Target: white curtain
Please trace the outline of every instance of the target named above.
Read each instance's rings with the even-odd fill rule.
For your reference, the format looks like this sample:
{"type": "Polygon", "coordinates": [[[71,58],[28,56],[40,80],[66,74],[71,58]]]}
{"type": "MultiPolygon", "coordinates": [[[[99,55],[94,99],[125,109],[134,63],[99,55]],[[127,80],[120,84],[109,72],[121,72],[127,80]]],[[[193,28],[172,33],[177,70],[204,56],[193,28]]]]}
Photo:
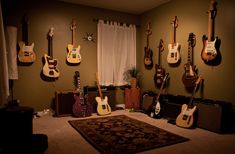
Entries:
{"type": "Polygon", "coordinates": [[[1,0],[0,3],[0,105],[6,104],[7,103],[7,99],[9,95],[9,91],[8,74],[7,58],[6,45],[4,30],[3,19],[2,13],[1,0]]]}
{"type": "Polygon", "coordinates": [[[114,22],[108,22],[107,20],[106,24],[103,20],[99,20],[98,24],[98,28],[97,51],[97,55],[98,71],[100,83],[102,85],[106,85],[106,86],[110,85],[119,86],[127,84],[123,79],[123,73],[128,69],[132,67],[136,67],[136,29],[135,25],[131,25],[127,26],[126,24],[120,25],[120,23],[114,22]]]}

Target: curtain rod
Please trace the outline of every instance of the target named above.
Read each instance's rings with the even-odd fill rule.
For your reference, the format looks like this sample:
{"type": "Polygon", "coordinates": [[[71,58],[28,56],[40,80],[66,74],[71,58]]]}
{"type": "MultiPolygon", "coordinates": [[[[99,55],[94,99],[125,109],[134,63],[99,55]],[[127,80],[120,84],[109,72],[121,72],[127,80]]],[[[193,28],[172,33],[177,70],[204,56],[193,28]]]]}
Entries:
{"type": "MultiPolygon", "coordinates": [[[[136,25],[136,24],[129,24],[129,23],[125,23],[125,22],[119,22],[122,25],[125,24],[129,26],[129,25],[135,25],[136,26],[136,28],[139,28],[140,27],[140,25],[136,25]]],[[[98,22],[100,19],[97,19],[97,18],[93,18],[93,22],[98,22]]],[[[109,20],[104,20],[104,19],[101,19],[102,20],[105,22],[109,21],[109,20]]],[[[117,21],[118,22],[118,21],[117,21]]]]}

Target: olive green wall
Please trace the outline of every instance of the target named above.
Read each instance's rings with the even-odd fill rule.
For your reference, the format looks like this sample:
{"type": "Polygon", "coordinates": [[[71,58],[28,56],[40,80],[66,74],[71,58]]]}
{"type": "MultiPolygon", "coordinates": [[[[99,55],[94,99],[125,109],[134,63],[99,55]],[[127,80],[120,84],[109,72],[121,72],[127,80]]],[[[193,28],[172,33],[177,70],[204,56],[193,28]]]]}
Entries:
{"type": "Polygon", "coordinates": [[[73,82],[73,78],[74,72],[78,70],[80,73],[81,86],[95,86],[95,73],[97,69],[96,43],[84,41],[82,37],[86,36],[86,32],[93,33],[95,40],[97,35],[97,22],[94,22],[93,19],[101,19],[138,24],[139,17],[135,15],[88,7],[60,2],[54,2],[50,0],[35,0],[25,3],[26,0],[22,1],[14,0],[7,0],[3,4],[5,15],[6,24],[17,26],[18,30],[18,41],[22,40],[21,33],[21,20],[24,13],[28,13],[29,21],[29,42],[34,42],[35,44],[34,50],[37,56],[36,62],[29,66],[18,66],[19,78],[18,80],[14,81],[14,98],[19,99],[21,105],[31,106],[35,108],[35,110],[41,110],[50,107],[55,91],[61,91],[72,90],[74,89],[73,82]],[[58,68],[60,71],[60,77],[54,82],[43,81],[40,76],[43,66],[42,57],[48,50],[48,42],[46,37],[50,27],[54,27],[53,48],[53,57],[59,61],[58,68]],[[82,61],[80,65],[76,66],[70,66],[66,64],[67,44],[71,43],[72,33],[70,29],[70,25],[73,18],[77,19],[77,41],[81,46],[80,52],[82,57],[82,61]]]}
{"type": "MultiPolygon", "coordinates": [[[[235,104],[235,97],[233,96],[235,89],[235,84],[233,80],[235,77],[234,69],[235,63],[235,58],[233,48],[235,29],[235,2],[230,0],[222,0],[218,1],[218,11],[215,24],[215,33],[221,40],[220,50],[222,54],[222,61],[220,65],[213,67],[206,65],[201,59],[200,55],[202,48],[202,35],[207,33],[207,16],[206,11],[208,10],[209,0],[173,0],[141,15],[140,16],[89,7],[48,0],[33,1],[26,3],[16,0],[4,0],[4,18],[7,25],[15,25],[18,29],[18,40],[21,41],[21,18],[26,11],[29,16],[29,42],[35,42],[34,50],[37,55],[37,61],[30,66],[19,66],[19,79],[14,82],[14,98],[19,99],[22,105],[32,106],[37,110],[41,110],[50,107],[55,91],[73,90],[73,86],[72,82],[74,73],[76,70],[80,71],[81,77],[81,86],[90,85],[95,85],[95,73],[97,68],[96,53],[96,43],[91,42],[87,42],[82,39],[86,34],[86,32],[93,33],[96,39],[96,28],[97,23],[92,19],[103,19],[130,23],[134,23],[141,26],[137,30],[137,66],[142,72],[141,86],[142,90],[153,90],[159,92],[154,86],[153,77],[156,69],[146,70],[143,63],[144,55],[144,47],[146,43],[145,29],[148,21],[152,22],[152,29],[153,33],[150,37],[150,46],[154,52],[153,60],[156,65],[159,40],[161,37],[164,41],[165,45],[165,49],[162,55],[162,65],[170,75],[169,85],[165,92],[170,94],[191,96],[191,94],[185,90],[181,79],[184,72],[184,65],[187,60],[187,42],[189,32],[196,34],[197,43],[194,52],[194,63],[197,67],[200,75],[204,76],[204,89],[203,93],[205,98],[228,101],[235,104]],[[51,26],[55,28],[53,44],[54,58],[59,60],[58,67],[61,73],[59,79],[54,82],[45,81],[41,79],[40,74],[43,66],[42,59],[43,55],[47,52],[48,43],[46,37],[48,31],[51,26]],[[70,25],[72,18],[76,18],[78,27],[77,32],[78,39],[77,41],[81,46],[82,63],[78,66],[70,66],[65,63],[67,44],[71,42],[71,36],[70,25]],[[168,52],[167,46],[171,41],[171,35],[172,27],[170,23],[174,16],[178,16],[179,22],[179,26],[177,29],[177,36],[176,40],[181,44],[181,54],[182,58],[180,66],[175,67],[170,67],[165,60],[168,52]]],[[[200,92],[196,92],[196,97],[200,97],[200,92]]]]}
{"type": "MultiPolygon", "coordinates": [[[[235,84],[234,80],[235,76],[234,68],[235,64],[234,46],[235,22],[235,1],[227,0],[219,0],[217,7],[218,11],[215,20],[215,35],[221,39],[221,44],[220,49],[222,56],[222,61],[220,65],[213,67],[205,64],[202,60],[200,55],[203,46],[202,39],[203,34],[207,34],[208,17],[207,12],[209,6],[210,0],[172,0],[172,1],[145,13],[141,15],[141,46],[142,50],[146,44],[146,37],[144,31],[149,20],[152,24],[152,29],[153,33],[150,37],[150,47],[153,49],[154,53],[153,59],[156,64],[157,60],[158,46],[160,38],[164,39],[165,49],[162,54],[162,64],[166,71],[170,73],[170,82],[166,92],[171,94],[191,96],[191,94],[185,90],[184,86],[181,79],[184,72],[184,65],[187,61],[187,57],[188,47],[187,42],[189,33],[192,32],[196,35],[196,45],[194,49],[194,63],[198,69],[199,73],[204,79],[204,88],[203,92],[204,98],[228,101],[233,103],[235,106],[235,99],[234,95],[235,89],[235,84]],[[178,16],[179,24],[176,34],[176,41],[181,44],[181,50],[180,52],[182,57],[180,65],[176,67],[169,66],[166,60],[168,49],[168,44],[171,43],[172,37],[172,25],[170,24],[174,18],[174,16],[178,16]]],[[[150,89],[159,92],[154,86],[153,77],[155,73],[155,69],[150,70],[146,70],[143,65],[144,51],[143,49],[137,60],[140,64],[140,68],[143,73],[142,86],[142,90],[150,89]]],[[[200,92],[196,92],[196,97],[201,97],[200,92]]]]}

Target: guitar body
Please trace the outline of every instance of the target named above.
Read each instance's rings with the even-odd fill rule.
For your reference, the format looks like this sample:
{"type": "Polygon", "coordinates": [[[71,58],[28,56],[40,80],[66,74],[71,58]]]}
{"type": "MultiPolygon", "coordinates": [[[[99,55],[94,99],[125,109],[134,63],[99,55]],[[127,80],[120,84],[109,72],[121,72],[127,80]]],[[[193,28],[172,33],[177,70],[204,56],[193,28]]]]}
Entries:
{"type": "Polygon", "coordinates": [[[108,98],[106,95],[104,99],[101,99],[101,97],[97,97],[95,98],[97,103],[97,113],[100,115],[106,115],[111,113],[111,108],[108,103],[108,98]]]}
{"type": "Polygon", "coordinates": [[[81,98],[81,97],[75,94],[74,95],[74,99],[76,100],[74,104],[73,105],[72,109],[73,113],[74,116],[78,117],[82,117],[84,114],[82,108],[82,104],[84,104],[84,100],[82,99],[81,98]]]}
{"type": "Polygon", "coordinates": [[[176,125],[180,127],[187,128],[191,128],[193,126],[194,122],[194,114],[196,110],[196,106],[195,106],[192,108],[188,108],[188,105],[187,104],[183,104],[181,109],[181,113],[177,116],[176,121],[176,125]]]}
{"type": "Polygon", "coordinates": [[[168,48],[169,51],[167,57],[167,62],[170,64],[176,64],[180,59],[180,54],[179,50],[180,52],[180,47],[181,47],[179,43],[175,43],[173,47],[171,43],[170,45],[169,43],[168,48]]]}
{"type": "Polygon", "coordinates": [[[207,62],[212,60],[216,58],[217,54],[216,47],[215,48],[216,40],[215,38],[214,41],[208,41],[208,40],[204,34],[203,39],[203,48],[201,54],[201,56],[202,60],[207,61],[207,62]]]}
{"type": "Polygon", "coordinates": [[[68,62],[73,64],[77,64],[81,62],[80,47],[80,46],[79,44],[77,48],[76,48],[71,44],[69,44],[67,48],[68,48],[67,60],[68,62]]]}
{"type": "Polygon", "coordinates": [[[163,82],[163,81],[165,74],[165,69],[160,66],[161,65],[156,64],[155,67],[155,71],[156,69],[155,73],[156,72],[154,76],[154,82],[156,87],[159,88],[160,88],[163,82]]]}
{"type": "Polygon", "coordinates": [[[152,67],[153,65],[153,59],[152,61],[153,51],[149,48],[145,47],[145,52],[144,61],[145,67],[152,67]]]}
{"type": "Polygon", "coordinates": [[[182,77],[182,81],[186,88],[187,87],[194,87],[195,85],[195,81],[196,81],[198,77],[196,73],[196,66],[192,66],[192,65],[188,63],[184,65],[185,69],[185,72],[182,77]]]}
{"type": "Polygon", "coordinates": [[[33,52],[34,44],[33,42],[30,46],[25,44],[24,42],[20,41],[18,44],[20,48],[19,52],[18,53],[18,59],[20,62],[27,63],[31,63],[35,61],[36,59],[36,55],[34,51],[33,52]]]}
{"type": "Polygon", "coordinates": [[[51,57],[46,54],[44,56],[45,63],[43,67],[43,73],[46,77],[57,78],[59,77],[60,73],[58,69],[56,68],[57,64],[57,60],[56,59],[52,59],[51,57]]]}
{"type": "Polygon", "coordinates": [[[155,118],[160,118],[161,116],[161,106],[159,101],[157,99],[157,102],[155,106],[153,106],[153,108],[150,114],[150,117],[155,118]]]}

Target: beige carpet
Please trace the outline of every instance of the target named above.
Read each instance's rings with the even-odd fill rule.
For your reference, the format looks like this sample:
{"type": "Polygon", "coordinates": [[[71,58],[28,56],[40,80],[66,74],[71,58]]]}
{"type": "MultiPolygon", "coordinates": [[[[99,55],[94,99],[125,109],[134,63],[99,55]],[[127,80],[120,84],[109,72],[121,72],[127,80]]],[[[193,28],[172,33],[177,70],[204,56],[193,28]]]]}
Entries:
{"type": "MultiPolygon", "coordinates": [[[[219,134],[202,129],[198,128],[194,129],[188,129],[180,128],[174,125],[167,123],[167,119],[153,119],[142,113],[136,112],[130,112],[122,110],[112,112],[109,116],[123,114],[128,116],[145,122],[166,130],[185,137],[190,139],[190,141],[159,148],[143,152],[141,153],[148,154],[210,154],[235,154],[235,134],[219,134]]],[[[70,116],[64,117],[54,117],[50,114],[46,114],[38,118],[34,118],[33,123],[33,129],[34,133],[43,133],[48,135],[48,144],[49,146],[45,154],[98,154],[99,152],[93,147],[74,129],[71,126],[68,122],[68,120],[79,119],[70,116]]],[[[90,117],[98,117],[95,113],[90,117]]]]}

